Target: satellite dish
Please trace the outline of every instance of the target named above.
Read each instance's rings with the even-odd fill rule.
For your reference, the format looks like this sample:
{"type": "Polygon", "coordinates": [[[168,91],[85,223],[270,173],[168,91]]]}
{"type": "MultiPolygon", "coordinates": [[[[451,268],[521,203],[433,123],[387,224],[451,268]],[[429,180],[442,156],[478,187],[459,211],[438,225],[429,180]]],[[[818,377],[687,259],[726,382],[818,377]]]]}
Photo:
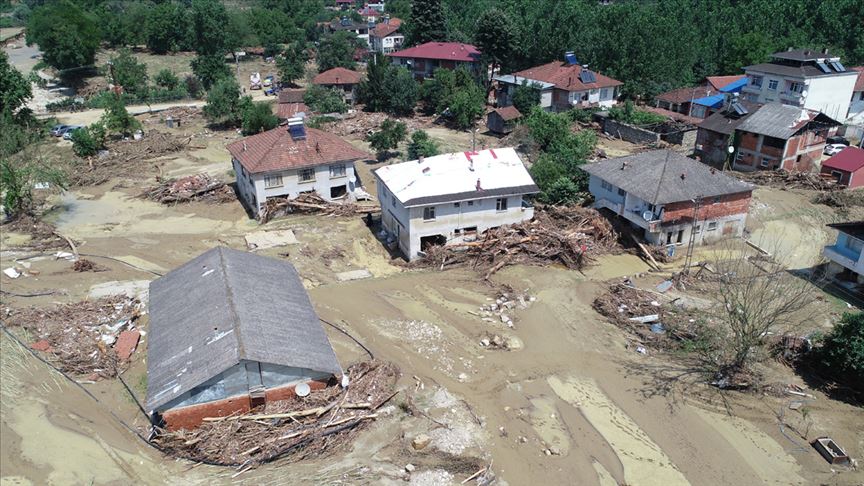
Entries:
{"type": "Polygon", "coordinates": [[[646,211],[642,213],[642,216],[645,221],[651,221],[653,218],[653,212],[651,211],[646,211]]]}
{"type": "Polygon", "coordinates": [[[807,90],[803,90],[801,93],[802,98],[803,97],[807,97],[808,93],[808,91],[807,90]]]}
{"type": "Polygon", "coordinates": [[[735,148],[734,146],[730,146],[726,148],[729,154],[731,154],[735,152],[735,148]]]}
{"type": "Polygon", "coordinates": [[[356,182],[356,178],[353,174],[348,178],[349,182],[354,183],[356,182]]]}
{"type": "Polygon", "coordinates": [[[305,397],[309,395],[311,391],[311,390],[310,386],[306,383],[299,383],[295,388],[295,392],[297,396],[301,397],[305,397]]]}

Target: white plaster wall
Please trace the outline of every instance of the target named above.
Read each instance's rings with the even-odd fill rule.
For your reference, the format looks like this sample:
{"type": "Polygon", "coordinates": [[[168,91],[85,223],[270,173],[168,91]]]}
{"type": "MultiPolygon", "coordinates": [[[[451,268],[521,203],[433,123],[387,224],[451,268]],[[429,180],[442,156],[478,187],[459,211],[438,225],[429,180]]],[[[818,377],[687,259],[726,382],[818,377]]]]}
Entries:
{"type": "Polygon", "coordinates": [[[341,163],[327,164],[314,167],[316,175],[315,180],[310,182],[299,182],[299,170],[295,169],[248,175],[245,171],[241,172],[242,166],[235,160],[233,164],[237,178],[238,189],[245,202],[252,208],[255,215],[263,206],[267,198],[286,195],[293,198],[304,192],[317,192],[324,200],[330,200],[330,188],[345,185],[349,195],[355,190],[355,184],[349,181],[354,178],[354,169],[353,162],[345,162],[345,176],[331,178],[329,170],[330,165],[337,165],[341,163]],[[277,187],[265,188],[265,177],[282,175],[282,185],[277,187]],[[253,204],[257,200],[257,207],[253,204]]]}
{"type": "Polygon", "coordinates": [[[846,75],[828,76],[810,79],[807,88],[808,94],[805,100],[804,108],[819,111],[839,121],[845,121],[853,91],[857,78],[857,72],[853,71],[846,75]]]}

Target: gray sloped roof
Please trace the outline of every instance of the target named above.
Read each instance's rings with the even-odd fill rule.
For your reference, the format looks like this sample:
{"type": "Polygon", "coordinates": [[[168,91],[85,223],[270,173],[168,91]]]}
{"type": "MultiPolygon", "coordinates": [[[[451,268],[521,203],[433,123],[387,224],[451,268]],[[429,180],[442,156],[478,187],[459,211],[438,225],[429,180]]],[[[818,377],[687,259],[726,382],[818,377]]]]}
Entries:
{"type": "Polygon", "coordinates": [[[763,106],[738,126],[738,130],[783,139],[788,139],[804,128],[812,121],[816,121],[829,125],[839,125],[840,123],[819,112],[775,102],[763,106]]]}
{"type": "Polygon", "coordinates": [[[149,311],[147,408],[153,410],[244,360],[303,368],[336,374],[342,373],[339,363],[296,270],[291,264],[270,258],[221,247],[210,250],[150,283],[149,311]]]}
{"type": "Polygon", "coordinates": [[[585,171],[652,204],[658,205],[690,200],[699,197],[710,197],[752,191],[751,185],[733,178],[702,163],[668,150],[655,150],[627,156],[610,159],[581,166],[585,171]]]}
{"type": "Polygon", "coordinates": [[[744,100],[738,102],[749,111],[746,115],[738,116],[728,110],[721,110],[711,115],[698,124],[698,127],[715,132],[727,135],[732,134],[738,126],[760,109],[761,105],[744,100]]]}

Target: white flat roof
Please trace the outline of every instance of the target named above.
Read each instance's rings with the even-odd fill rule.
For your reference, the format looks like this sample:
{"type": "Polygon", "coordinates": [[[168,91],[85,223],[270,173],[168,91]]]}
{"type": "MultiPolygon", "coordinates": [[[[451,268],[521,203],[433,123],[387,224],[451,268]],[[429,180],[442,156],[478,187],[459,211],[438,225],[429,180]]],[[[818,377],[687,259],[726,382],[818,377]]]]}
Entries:
{"type": "Polygon", "coordinates": [[[498,75],[492,78],[493,80],[509,84],[520,85],[524,82],[528,85],[536,84],[540,86],[540,89],[546,89],[551,88],[555,86],[554,84],[542,81],[529,78],[522,77],[510,74],[511,75],[498,75]]]}
{"type": "Polygon", "coordinates": [[[381,167],[375,171],[376,176],[381,180],[403,205],[407,207],[454,201],[509,195],[537,193],[538,189],[514,148],[498,148],[472,152],[463,152],[444,154],[426,158],[421,162],[417,160],[381,167]]]}

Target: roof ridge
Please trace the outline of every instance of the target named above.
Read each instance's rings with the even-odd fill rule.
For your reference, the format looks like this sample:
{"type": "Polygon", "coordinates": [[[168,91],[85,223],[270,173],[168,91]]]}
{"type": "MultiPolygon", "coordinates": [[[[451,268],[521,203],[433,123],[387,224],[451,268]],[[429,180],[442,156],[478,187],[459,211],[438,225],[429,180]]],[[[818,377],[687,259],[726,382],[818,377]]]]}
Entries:
{"type": "Polygon", "coordinates": [[[652,199],[651,204],[655,205],[660,193],[661,186],[663,185],[663,181],[668,164],[669,160],[670,153],[667,149],[663,166],[654,196],[652,199]]]}
{"type": "Polygon", "coordinates": [[[222,278],[225,285],[228,307],[229,311],[233,318],[233,330],[237,344],[238,361],[245,355],[245,346],[242,339],[242,333],[240,329],[240,320],[235,306],[233,289],[228,278],[228,268],[226,264],[225,253],[226,247],[220,246],[216,248],[219,256],[220,265],[222,272],[222,278]]]}

